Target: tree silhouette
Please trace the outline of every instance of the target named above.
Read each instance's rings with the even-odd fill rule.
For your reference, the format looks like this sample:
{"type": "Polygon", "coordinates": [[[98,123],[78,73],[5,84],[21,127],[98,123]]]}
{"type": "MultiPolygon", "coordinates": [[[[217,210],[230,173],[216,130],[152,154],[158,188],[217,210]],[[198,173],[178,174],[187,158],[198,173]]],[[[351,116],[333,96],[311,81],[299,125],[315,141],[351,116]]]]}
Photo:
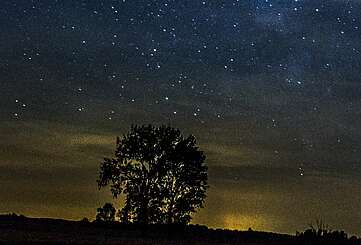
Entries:
{"type": "Polygon", "coordinates": [[[111,222],[115,220],[116,209],[115,209],[111,203],[105,203],[103,207],[98,208],[97,211],[96,220],[99,221],[111,222]]]}
{"type": "Polygon", "coordinates": [[[207,182],[207,167],[204,163],[205,157],[202,151],[198,150],[195,137],[191,135],[185,138],[180,131],[169,126],[156,127],[151,125],[135,126],[133,125],[128,133],[124,135],[122,139],[117,138],[115,155],[113,159],[105,158],[100,167],[100,175],[98,181],[99,188],[109,185],[114,198],[121,194],[125,194],[125,203],[120,212],[121,220],[126,223],[130,222],[146,224],[153,223],[188,223],[191,219],[191,214],[199,208],[203,207],[203,203],[206,196],[207,182]]]}

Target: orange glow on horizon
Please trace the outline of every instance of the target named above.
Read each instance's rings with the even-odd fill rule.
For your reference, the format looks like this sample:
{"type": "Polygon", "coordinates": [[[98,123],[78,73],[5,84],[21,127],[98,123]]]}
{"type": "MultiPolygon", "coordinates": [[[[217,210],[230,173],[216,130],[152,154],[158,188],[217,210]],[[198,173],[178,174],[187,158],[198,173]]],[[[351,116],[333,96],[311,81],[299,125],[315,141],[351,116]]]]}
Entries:
{"type": "Polygon", "coordinates": [[[234,214],[224,215],[224,227],[225,229],[236,230],[247,230],[250,228],[253,230],[263,230],[266,225],[266,220],[262,217],[258,216],[242,215],[243,214],[236,215],[234,214]]]}

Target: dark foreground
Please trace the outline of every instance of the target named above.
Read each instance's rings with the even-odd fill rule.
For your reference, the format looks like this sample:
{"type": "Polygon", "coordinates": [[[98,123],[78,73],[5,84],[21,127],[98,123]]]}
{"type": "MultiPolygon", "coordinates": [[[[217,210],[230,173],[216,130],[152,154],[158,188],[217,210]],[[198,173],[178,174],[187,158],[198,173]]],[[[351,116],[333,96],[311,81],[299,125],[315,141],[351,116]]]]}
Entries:
{"type": "Polygon", "coordinates": [[[168,244],[234,244],[255,245],[262,244],[266,245],[307,244],[334,244],[340,245],[344,244],[361,245],[361,240],[354,237],[338,236],[325,238],[308,236],[306,233],[296,236],[262,232],[250,231],[241,232],[241,231],[218,230],[210,229],[204,226],[194,225],[185,226],[173,225],[152,225],[146,226],[132,225],[128,225],[117,223],[105,223],[82,221],[72,221],[53,219],[49,219],[27,218],[23,216],[9,215],[0,215],[0,243],[24,243],[61,244],[168,244]]]}

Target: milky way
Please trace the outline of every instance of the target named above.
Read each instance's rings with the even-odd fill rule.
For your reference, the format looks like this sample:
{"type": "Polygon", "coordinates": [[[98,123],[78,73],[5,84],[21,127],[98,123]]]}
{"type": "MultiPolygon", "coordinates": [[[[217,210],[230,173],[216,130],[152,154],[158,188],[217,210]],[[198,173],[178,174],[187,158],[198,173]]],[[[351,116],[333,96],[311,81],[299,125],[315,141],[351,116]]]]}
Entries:
{"type": "Polygon", "coordinates": [[[254,228],[269,231],[292,233],[321,218],[334,229],[345,229],[348,233],[361,235],[361,82],[361,2],[354,0],[284,0],[248,0],[212,1],[187,0],[59,1],[15,1],[3,0],[0,12],[0,135],[0,212],[16,212],[31,216],[79,219],[85,216],[93,219],[96,208],[112,198],[107,191],[98,191],[95,180],[102,157],[111,155],[114,149],[115,137],[124,133],[134,123],[170,124],[181,129],[186,134],[195,134],[208,159],[210,188],[205,208],[195,216],[193,222],[215,227],[238,229],[254,228]]]}

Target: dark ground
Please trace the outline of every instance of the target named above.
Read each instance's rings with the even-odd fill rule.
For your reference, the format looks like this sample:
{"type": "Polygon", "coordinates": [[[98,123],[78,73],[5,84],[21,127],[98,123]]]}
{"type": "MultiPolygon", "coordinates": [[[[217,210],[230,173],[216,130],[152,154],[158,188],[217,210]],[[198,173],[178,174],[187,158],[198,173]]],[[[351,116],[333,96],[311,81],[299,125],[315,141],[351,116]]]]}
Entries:
{"type": "Polygon", "coordinates": [[[33,218],[28,218],[23,216],[11,215],[0,215],[0,243],[11,244],[18,243],[27,244],[31,243],[52,244],[233,244],[256,245],[263,244],[268,245],[305,244],[357,244],[361,244],[361,240],[354,237],[350,239],[336,240],[325,240],[313,238],[308,238],[281,234],[251,231],[239,231],[219,230],[209,229],[205,226],[193,225],[188,226],[172,225],[151,225],[147,226],[133,225],[128,225],[117,223],[105,223],[82,221],[71,221],[55,219],[33,218]]]}

